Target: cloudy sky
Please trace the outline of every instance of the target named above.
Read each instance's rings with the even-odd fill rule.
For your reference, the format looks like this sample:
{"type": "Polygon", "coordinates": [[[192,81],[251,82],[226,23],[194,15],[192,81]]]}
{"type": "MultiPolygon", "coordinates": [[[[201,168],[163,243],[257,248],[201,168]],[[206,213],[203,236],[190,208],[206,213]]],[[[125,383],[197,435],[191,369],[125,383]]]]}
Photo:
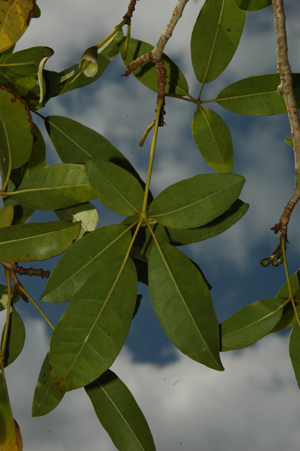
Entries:
{"type": "MultiPolygon", "coordinates": [[[[288,334],[269,336],[247,350],[221,355],[226,372],[218,373],[199,365],[177,352],[166,339],[152,311],[146,288],[140,286],[139,290],[143,295],[143,305],[134,321],[125,347],[114,365],[114,370],[132,391],[147,418],[159,451],[232,451],[247,450],[294,451],[300,439],[296,420],[299,416],[300,396],[288,356],[288,334]]],[[[211,293],[220,322],[243,306],[260,299],[274,297],[285,280],[283,268],[262,268],[258,261],[271,254],[278,240],[269,230],[277,221],[293,189],[294,175],[292,150],[283,140],[291,135],[287,119],[284,115],[262,118],[241,117],[212,104],[212,108],[222,116],[231,131],[235,153],[234,172],[244,175],[247,181],[240,198],[251,204],[248,213],[239,223],[221,236],[186,248],[187,254],[199,264],[213,288],[211,293]]],[[[31,401],[40,367],[46,353],[50,331],[29,305],[19,302],[17,308],[26,323],[27,338],[24,350],[19,359],[6,371],[14,414],[21,427],[25,450],[77,451],[84,449],[110,451],[115,449],[93,413],[93,409],[83,390],[67,394],[59,407],[45,418],[30,419],[31,401]]],[[[50,114],[65,115],[97,130],[119,148],[145,179],[150,140],[141,149],[138,143],[145,129],[153,120],[156,96],[132,77],[124,78],[119,76],[125,69],[118,56],[106,70],[105,75],[89,87],[52,100],[42,112],[45,116],[50,114]]],[[[42,17],[33,21],[16,49],[42,45],[52,47],[56,53],[47,63],[47,69],[58,71],[75,63],[86,48],[99,42],[119,23],[127,9],[127,0],[87,0],[83,2],[72,0],[39,0],[42,17]]],[[[194,174],[211,171],[201,157],[193,139],[190,126],[195,107],[188,102],[166,99],[166,126],[160,130],[151,188],[155,195],[170,184],[194,174]]],[[[252,75],[276,72],[276,54],[272,8],[247,14],[245,27],[240,45],[231,63],[219,78],[205,87],[204,98],[214,98],[227,84],[252,75]]],[[[204,1],[190,0],[165,52],[178,64],[186,76],[192,94],[196,95],[200,87],[193,74],[189,49],[191,29],[204,1]]],[[[140,0],[137,5],[132,28],[132,36],[155,45],[169,18],[177,0],[140,0]]],[[[299,49],[300,27],[296,2],[286,0],[286,11],[290,61],[294,72],[300,72],[299,49]]],[[[289,229],[288,255],[291,275],[300,267],[297,258],[300,248],[297,230],[300,217],[296,208],[289,229]]],[[[44,280],[23,280],[25,288],[38,299],[44,288],[44,280]]],[[[99,227],[120,219],[101,207],[99,227]]],[[[51,305],[40,304],[53,322],[57,322],[57,314],[51,305]]],[[[45,213],[33,216],[32,221],[56,220],[56,215],[45,213]]],[[[48,158],[48,164],[59,162],[53,151],[48,158]]],[[[44,269],[52,269],[57,260],[43,264],[44,269]]],[[[37,121],[43,133],[43,124],[37,121]]],[[[3,313],[0,322],[4,323],[3,313]]]]}

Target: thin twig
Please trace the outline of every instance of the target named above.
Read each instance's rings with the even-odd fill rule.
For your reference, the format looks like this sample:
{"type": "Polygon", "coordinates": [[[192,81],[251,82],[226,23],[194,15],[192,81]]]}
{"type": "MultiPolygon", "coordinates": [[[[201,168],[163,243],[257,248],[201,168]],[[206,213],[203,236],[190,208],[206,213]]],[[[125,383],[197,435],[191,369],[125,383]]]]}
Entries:
{"type": "Polygon", "coordinates": [[[280,76],[281,82],[278,88],[278,94],[283,96],[285,101],[291,128],[291,135],[293,139],[293,145],[295,166],[296,178],[296,188],[291,198],[285,208],[277,224],[271,229],[276,233],[281,232],[281,236],[287,241],[287,227],[293,210],[300,197],[300,127],[298,110],[292,85],[292,74],[288,58],[288,53],[286,31],[285,18],[283,0],[272,0],[274,12],[274,19],[277,48],[277,71],[280,76]]]}
{"type": "Polygon", "coordinates": [[[164,125],[164,120],[163,118],[165,113],[164,106],[165,91],[166,77],[166,71],[164,62],[162,58],[162,54],[165,47],[168,41],[172,35],[174,29],[178,21],[182,15],[184,8],[189,0],[179,0],[165,29],[161,35],[154,49],[150,52],[141,56],[132,62],[128,65],[126,70],[121,76],[128,76],[131,72],[137,68],[142,64],[147,61],[151,61],[155,63],[158,73],[158,99],[163,99],[163,103],[159,120],[159,125],[162,126],[164,125]]]}

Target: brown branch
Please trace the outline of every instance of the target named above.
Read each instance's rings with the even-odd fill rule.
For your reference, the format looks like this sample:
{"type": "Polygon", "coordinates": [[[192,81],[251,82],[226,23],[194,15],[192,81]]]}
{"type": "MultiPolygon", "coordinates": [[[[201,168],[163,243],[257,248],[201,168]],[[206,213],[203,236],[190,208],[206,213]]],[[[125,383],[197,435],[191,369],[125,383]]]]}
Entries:
{"type": "Polygon", "coordinates": [[[288,116],[291,128],[291,135],[293,139],[293,145],[295,166],[296,178],[296,189],[284,210],[277,224],[271,229],[276,233],[281,232],[281,236],[287,241],[287,227],[293,210],[300,197],[300,127],[298,111],[292,84],[292,74],[288,58],[288,53],[286,32],[285,19],[283,0],[272,0],[274,12],[274,19],[277,48],[277,72],[279,73],[281,81],[278,87],[278,94],[283,96],[286,104],[288,116]]]}
{"type": "MultiPolygon", "coordinates": [[[[131,74],[131,72],[147,61],[151,61],[155,63],[157,68],[158,74],[158,98],[163,98],[164,104],[165,95],[166,73],[164,62],[162,58],[162,54],[165,46],[172,35],[174,29],[178,21],[182,15],[184,8],[189,0],[179,0],[165,29],[161,35],[154,49],[150,52],[141,56],[135,60],[130,63],[127,67],[126,71],[121,75],[126,77],[131,74]]],[[[165,112],[164,108],[162,108],[160,118],[159,125],[162,126],[164,125],[164,119],[163,119],[165,112]]],[[[136,3],[132,0],[131,3],[136,3]]]]}
{"type": "Polygon", "coordinates": [[[123,17],[123,19],[127,19],[127,23],[129,23],[132,17],[133,13],[135,9],[136,3],[137,0],[130,0],[130,1],[127,12],[126,13],[123,17]]]}

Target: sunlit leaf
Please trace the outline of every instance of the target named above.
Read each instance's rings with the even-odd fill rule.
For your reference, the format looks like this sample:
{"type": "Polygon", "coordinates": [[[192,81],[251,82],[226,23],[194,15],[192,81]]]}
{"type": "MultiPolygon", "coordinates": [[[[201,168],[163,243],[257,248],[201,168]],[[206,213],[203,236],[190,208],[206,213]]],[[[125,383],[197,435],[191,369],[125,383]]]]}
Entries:
{"type": "MultiPolygon", "coordinates": [[[[36,124],[32,124],[34,125],[34,130],[33,145],[31,154],[29,160],[21,167],[12,171],[7,191],[13,191],[25,180],[31,175],[39,169],[46,166],[46,147],[44,139],[41,133],[36,124]]],[[[34,209],[22,205],[17,202],[11,197],[6,197],[4,200],[4,205],[10,205],[14,207],[14,218],[13,223],[14,225],[26,222],[33,213],[34,209]]]]}
{"type": "Polygon", "coordinates": [[[164,243],[159,250],[155,245],[151,252],[149,260],[149,291],[154,310],[167,336],[176,347],[191,358],[211,368],[218,370],[224,370],[219,355],[219,334],[217,320],[213,307],[209,290],[206,283],[201,274],[186,256],[182,252],[170,245],[164,243]]]}
{"type": "MultiPolygon", "coordinates": [[[[22,319],[18,313],[14,308],[10,314],[9,328],[6,346],[4,358],[4,364],[6,368],[8,366],[18,357],[22,350],[25,342],[25,328],[22,319]]],[[[3,339],[3,333],[2,335],[1,346],[3,339]]]]}
{"type": "Polygon", "coordinates": [[[78,238],[81,238],[85,233],[94,231],[96,229],[98,221],[98,215],[97,210],[91,203],[87,202],[85,203],[74,206],[68,207],[63,209],[55,210],[55,214],[56,213],[60,220],[73,223],[76,222],[81,221],[81,229],[78,238]]]}
{"type": "Polygon", "coordinates": [[[36,417],[48,414],[50,412],[55,409],[62,399],[64,395],[64,393],[58,391],[55,387],[50,376],[49,369],[49,353],[47,353],[40,371],[39,377],[37,383],[34,394],[32,405],[32,416],[36,417]]]}
{"type": "Polygon", "coordinates": [[[61,82],[60,86],[56,89],[55,95],[60,95],[78,88],[83,87],[97,80],[103,73],[106,68],[109,64],[115,57],[118,53],[118,48],[113,38],[103,50],[103,48],[98,50],[97,65],[98,63],[98,70],[97,74],[93,77],[86,77],[83,73],[78,76],[80,72],[79,64],[78,63],[60,72],[61,82]]]}
{"type": "Polygon", "coordinates": [[[248,347],[262,338],[271,331],[281,318],[283,306],[287,299],[277,298],[274,299],[265,299],[257,301],[243,308],[229,317],[229,318],[220,324],[221,342],[221,350],[226,351],[248,347]]]}
{"type": "MultiPolygon", "coordinates": [[[[177,65],[166,55],[162,54],[166,69],[166,79],[165,94],[175,94],[181,96],[188,94],[188,84],[183,74],[177,65]]],[[[157,81],[157,69],[155,63],[148,61],[137,68],[132,73],[140,82],[153,91],[157,92],[158,88],[157,81]]],[[[153,50],[153,46],[145,42],[130,38],[127,54],[127,58],[123,61],[126,66],[139,57],[153,50]]],[[[121,55],[123,55],[126,37],[122,36],[116,36],[115,40],[118,44],[121,55]]]]}
{"type": "Polygon", "coordinates": [[[26,30],[29,25],[30,21],[35,9],[36,4],[36,0],[7,0],[1,2],[0,17],[0,52],[2,52],[9,48],[18,41],[23,34],[26,30]]]}
{"type": "Polygon", "coordinates": [[[194,71],[197,78],[200,82],[211,82],[220,75],[230,62],[238,46],[243,29],[245,17],[245,13],[238,8],[234,0],[206,0],[195,23],[192,34],[191,43],[191,54],[194,71]]]}
{"type": "Polygon", "coordinates": [[[94,77],[96,74],[98,70],[97,52],[97,48],[96,46],[92,46],[87,49],[83,54],[80,59],[79,64],[79,68],[82,73],[87,77],[94,77]]]}
{"type": "Polygon", "coordinates": [[[48,302],[65,302],[70,300],[70,299],[92,275],[111,260],[120,255],[125,255],[129,247],[131,237],[126,226],[120,225],[109,225],[111,226],[102,227],[87,235],[75,243],[70,248],[62,257],[52,272],[45,289],[41,297],[42,300],[48,302]]]}
{"type": "Polygon", "coordinates": [[[1,64],[0,69],[0,84],[4,85],[23,97],[28,101],[36,97],[36,104],[40,96],[40,87],[37,83],[39,79],[39,70],[42,71],[44,63],[53,55],[54,51],[48,47],[39,46],[19,51],[14,53],[6,59],[5,64],[1,64]]]}
{"type": "Polygon", "coordinates": [[[97,196],[104,205],[111,210],[122,215],[133,215],[141,211],[144,197],[144,192],[138,180],[131,174],[122,168],[112,163],[101,158],[91,158],[86,164],[87,175],[93,189],[97,196]]]}
{"type": "Polygon", "coordinates": [[[234,174],[201,174],[176,183],[170,186],[163,191],[154,199],[149,208],[148,215],[164,226],[174,228],[195,228],[207,224],[225,212],[233,203],[238,198],[245,181],[242,176],[234,174]]]}
{"type": "Polygon", "coordinates": [[[45,167],[37,171],[25,180],[22,183],[17,191],[9,194],[14,200],[32,208],[46,210],[53,210],[70,206],[88,201],[96,197],[87,178],[84,165],[66,164],[58,164],[45,167]]]}
{"type": "MultiPolygon", "coordinates": [[[[218,104],[228,110],[239,114],[251,116],[256,116],[280,114],[286,113],[286,106],[283,96],[278,96],[277,89],[280,83],[280,78],[278,74],[267,74],[265,75],[259,75],[240,80],[224,88],[218,95],[216,100],[218,104]]],[[[295,95],[298,107],[300,103],[299,74],[293,74],[293,82],[295,95]]]]}
{"type": "Polygon", "coordinates": [[[289,352],[294,371],[298,386],[300,389],[300,328],[298,323],[297,321],[293,328],[290,335],[289,346],[289,352]]]}
{"type": "Polygon", "coordinates": [[[103,375],[93,382],[85,387],[85,389],[94,407],[97,417],[109,435],[114,444],[119,451],[126,451],[130,450],[141,451],[155,451],[155,447],[149,427],[142,412],[136,402],[133,396],[124,383],[118,378],[116,374],[108,369],[103,375]]]}
{"type": "Polygon", "coordinates": [[[32,150],[33,142],[33,136],[34,132],[31,114],[29,109],[24,100],[16,94],[4,86],[0,86],[0,154],[7,162],[11,162],[12,169],[19,168],[28,161],[32,150]]]}
{"type": "Polygon", "coordinates": [[[81,387],[93,381],[109,368],[119,353],[127,336],[135,307],[137,291],[137,279],[135,267],[130,257],[124,265],[124,256],[120,256],[108,263],[91,277],[72,298],[64,314],[58,323],[52,335],[50,342],[50,374],[55,386],[63,392],[81,387]]]}
{"type": "Polygon", "coordinates": [[[219,172],[231,172],[233,169],[233,149],[231,135],[229,130],[222,118],[216,113],[210,109],[204,108],[197,108],[193,117],[192,128],[193,135],[198,148],[200,150],[201,154],[210,167],[219,172]]]}
{"type": "Polygon", "coordinates": [[[271,5],[272,4],[272,0],[235,0],[235,1],[239,8],[250,11],[255,11],[263,9],[271,5]]]}
{"type": "Polygon", "coordinates": [[[14,208],[10,205],[9,205],[1,209],[0,210],[0,228],[7,227],[9,227],[12,223],[14,215],[14,208]]]}
{"type": "Polygon", "coordinates": [[[72,243],[76,239],[80,229],[80,223],[72,224],[59,221],[47,223],[33,223],[16,225],[0,229],[0,253],[2,261],[13,262],[38,261],[50,258],[59,254],[66,250],[72,243]]]}
{"type": "Polygon", "coordinates": [[[1,416],[0,439],[0,447],[1,451],[23,451],[23,446],[22,439],[19,427],[12,415],[12,413],[8,394],[5,380],[4,376],[0,371],[0,408],[1,416]]]}

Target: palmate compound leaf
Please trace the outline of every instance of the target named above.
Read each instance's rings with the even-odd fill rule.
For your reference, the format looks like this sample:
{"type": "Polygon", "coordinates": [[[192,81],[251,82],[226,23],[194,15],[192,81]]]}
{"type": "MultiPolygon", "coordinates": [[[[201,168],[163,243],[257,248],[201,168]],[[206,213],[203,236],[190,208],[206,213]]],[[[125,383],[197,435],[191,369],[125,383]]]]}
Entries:
{"type": "Polygon", "coordinates": [[[194,71],[199,82],[211,82],[220,75],[230,62],[238,46],[243,29],[245,18],[245,12],[238,8],[234,0],[206,0],[200,12],[193,29],[191,40],[191,54],[194,71]]]}
{"type": "Polygon", "coordinates": [[[71,224],[59,221],[47,223],[30,223],[17,225],[0,229],[0,250],[1,260],[11,262],[40,261],[58,255],[66,250],[78,236],[80,229],[80,223],[71,224]]]}
{"type": "Polygon", "coordinates": [[[130,391],[112,370],[107,370],[103,375],[93,382],[85,387],[86,392],[90,399],[94,407],[97,416],[102,425],[109,435],[114,444],[119,451],[126,451],[130,450],[141,451],[155,451],[155,447],[149,427],[143,414],[130,391]]]}
{"type": "Polygon", "coordinates": [[[229,318],[220,324],[221,346],[221,351],[226,351],[240,349],[250,346],[265,336],[271,331],[281,318],[282,312],[286,299],[280,298],[273,299],[265,299],[257,301],[243,308],[229,317],[229,318]]]}
{"type": "Polygon", "coordinates": [[[69,301],[88,279],[97,271],[111,260],[120,255],[125,255],[130,245],[131,236],[128,228],[123,225],[110,225],[98,229],[77,241],[64,254],[54,269],[47,283],[45,290],[40,299],[47,302],[64,302],[69,301]]]}
{"type": "Polygon", "coordinates": [[[0,447],[1,451],[23,451],[23,446],[22,439],[19,427],[12,415],[11,407],[4,375],[1,371],[0,373],[0,411],[1,415],[0,440],[0,447]]]}
{"type": "MultiPolygon", "coordinates": [[[[243,115],[256,116],[280,114],[286,113],[286,106],[283,96],[279,96],[277,90],[280,83],[280,78],[278,74],[267,74],[265,75],[259,75],[240,80],[224,88],[218,95],[216,100],[219,105],[228,110],[243,115]]],[[[293,74],[293,86],[297,104],[300,105],[300,74],[293,74]]]]}
{"type": "Polygon", "coordinates": [[[28,161],[32,150],[34,130],[30,111],[25,101],[15,93],[4,86],[0,86],[0,157],[11,163],[11,168],[15,169],[20,167],[28,161]]]}
{"type": "Polygon", "coordinates": [[[37,171],[25,180],[21,184],[17,191],[9,194],[14,200],[31,208],[45,210],[54,210],[85,202],[95,198],[97,198],[87,178],[84,165],[70,164],[58,164],[45,167],[37,171]]]}
{"type": "MultiPolygon", "coordinates": [[[[166,80],[165,93],[182,96],[186,95],[188,92],[188,85],[184,75],[178,67],[168,56],[163,53],[162,57],[164,61],[166,70],[166,80]]],[[[137,68],[132,73],[139,81],[147,87],[155,92],[158,90],[157,79],[158,75],[155,63],[148,61],[137,68]]],[[[139,57],[152,51],[155,47],[145,42],[130,38],[127,54],[127,58],[123,61],[126,66],[139,57]]],[[[115,37],[121,56],[122,56],[124,52],[126,37],[120,35],[115,37]]]]}
{"type": "Polygon", "coordinates": [[[153,201],[149,207],[148,216],[166,227],[175,228],[194,228],[202,226],[214,220],[226,211],[238,197],[244,184],[245,180],[242,176],[235,174],[201,174],[176,183],[163,190],[153,201]]]}
{"type": "Polygon", "coordinates": [[[1,2],[0,19],[0,53],[8,49],[17,42],[26,30],[29,25],[30,21],[35,9],[36,4],[36,0],[9,0],[1,2]]]}
{"type": "MultiPolygon", "coordinates": [[[[7,341],[4,358],[4,366],[6,367],[12,363],[18,357],[22,350],[25,342],[25,329],[24,324],[21,317],[15,309],[13,309],[10,314],[10,319],[8,336],[7,341]]],[[[2,345],[4,329],[3,330],[1,344],[2,345]]]]}
{"type": "Polygon", "coordinates": [[[134,176],[124,169],[115,164],[100,158],[92,158],[86,162],[86,170],[88,178],[93,189],[100,201],[108,208],[113,211],[122,215],[128,216],[136,214],[140,212],[142,208],[144,196],[144,191],[137,179],[134,176]]]}
{"type": "MultiPolygon", "coordinates": [[[[231,207],[224,213],[214,220],[201,227],[190,229],[178,229],[165,227],[158,223],[151,224],[151,227],[158,241],[164,243],[168,243],[176,246],[185,245],[205,240],[222,233],[234,225],[237,221],[243,217],[248,210],[249,204],[243,202],[238,198],[231,207]]],[[[137,267],[139,281],[148,284],[147,269],[147,262],[154,243],[152,235],[148,227],[142,226],[139,230],[135,240],[130,254],[132,258],[140,264],[137,267]]],[[[121,223],[129,225],[136,221],[137,217],[128,217],[121,223]]],[[[132,235],[136,229],[132,227],[132,235]]]]}
{"type": "Polygon", "coordinates": [[[227,126],[221,117],[216,113],[210,109],[204,108],[197,108],[194,114],[192,125],[192,132],[197,146],[203,157],[210,167],[219,172],[232,172],[233,168],[233,149],[231,135],[227,126]]]}
{"type": "Polygon", "coordinates": [[[149,291],[154,310],[166,334],[170,340],[178,349],[191,358],[209,367],[220,371],[224,370],[219,355],[219,333],[216,315],[213,307],[210,293],[206,283],[201,274],[186,256],[179,250],[168,244],[164,244],[159,247],[154,246],[151,252],[149,260],[149,291]]]}
{"type": "Polygon", "coordinates": [[[292,330],[290,335],[289,346],[289,351],[290,357],[294,371],[297,383],[299,388],[300,388],[300,328],[298,322],[296,322],[292,330]]]}
{"type": "Polygon", "coordinates": [[[64,393],[58,391],[55,387],[50,376],[49,367],[49,353],[47,353],[41,368],[37,383],[34,394],[32,405],[32,416],[35,417],[42,416],[47,414],[57,407],[64,395],[64,393]]]}
{"type": "Polygon", "coordinates": [[[109,262],[91,277],[72,298],[64,314],[57,325],[50,340],[50,374],[56,388],[63,392],[81,387],[95,380],[109,368],[121,350],[129,330],[136,303],[137,291],[137,277],[135,267],[129,256],[124,265],[125,256],[120,256],[109,262]]]}

